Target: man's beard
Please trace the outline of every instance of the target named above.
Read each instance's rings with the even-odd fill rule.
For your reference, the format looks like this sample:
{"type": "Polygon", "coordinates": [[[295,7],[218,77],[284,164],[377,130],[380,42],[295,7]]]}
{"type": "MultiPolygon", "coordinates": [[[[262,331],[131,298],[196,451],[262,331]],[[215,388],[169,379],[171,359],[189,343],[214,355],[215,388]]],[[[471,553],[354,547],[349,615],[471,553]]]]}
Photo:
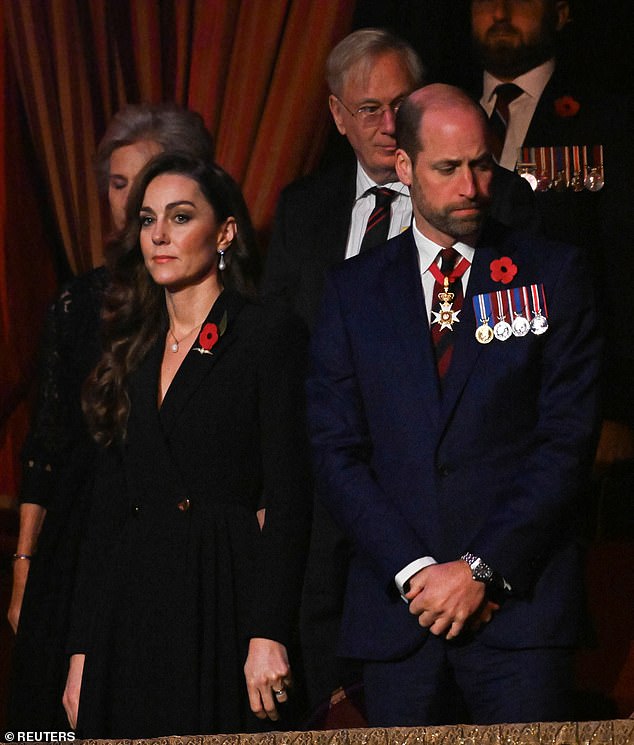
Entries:
{"type": "Polygon", "coordinates": [[[479,213],[473,216],[467,217],[461,217],[456,215],[451,211],[446,210],[432,213],[427,217],[428,222],[446,235],[450,236],[457,240],[477,234],[480,230],[486,216],[487,209],[482,205],[478,204],[479,213]]]}
{"type": "Polygon", "coordinates": [[[485,198],[480,198],[467,203],[450,205],[440,210],[431,209],[423,200],[421,213],[428,223],[444,234],[456,240],[472,237],[478,234],[488,213],[489,199],[485,198]],[[470,216],[457,216],[456,211],[461,209],[478,209],[477,213],[470,216]]]}
{"type": "Polygon", "coordinates": [[[514,45],[510,39],[500,39],[495,37],[495,32],[488,38],[483,41],[473,38],[472,42],[476,53],[483,67],[498,79],[513,79],[539,65],[554,56],[555,50],[555,32],[543,27],[538,37],[528,42],[520,42],[514,45]]]}

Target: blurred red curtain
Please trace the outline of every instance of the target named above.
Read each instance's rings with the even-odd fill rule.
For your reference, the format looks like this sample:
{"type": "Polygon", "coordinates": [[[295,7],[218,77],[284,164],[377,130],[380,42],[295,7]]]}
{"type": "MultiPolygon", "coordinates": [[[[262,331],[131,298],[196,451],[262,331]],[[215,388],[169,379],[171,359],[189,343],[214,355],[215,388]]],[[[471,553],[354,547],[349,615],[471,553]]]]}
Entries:
{"type": "Polygon", "coordinates": [[[200,112],[216,140],[218,162],[241,183],[256,227],[266,237],[280,189],[295,177],[313,169],[324,144],[328,124],[324,67],[327,52],[350,30],[355,0],[160,0],[2,0],[0,81],[5,91],[5,107],[0,120],[0,166],[3,178],[0,254],[0,495],[15,496],[18,480],[17,455],[27,424],[26,392],[32,387],[35,354],[46,305],[56,292],[56,249],[75,273],[99,264],[107,217],[99,200],[92,168],[92,155],[111,115],[128,102],[175,101],[200,112]]]}

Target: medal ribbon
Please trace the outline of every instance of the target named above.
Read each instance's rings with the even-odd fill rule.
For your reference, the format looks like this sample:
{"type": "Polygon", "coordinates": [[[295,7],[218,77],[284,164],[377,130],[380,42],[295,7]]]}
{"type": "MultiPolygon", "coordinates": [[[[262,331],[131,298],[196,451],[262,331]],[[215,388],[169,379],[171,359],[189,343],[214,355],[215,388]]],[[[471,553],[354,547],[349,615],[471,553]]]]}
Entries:
{"type": "Polygon", "coordinates": [[[486,324],[492,318],[491,296],[488,294],[481,294],[473,297],[474,312],[479,319],[481,324],[486,324]]]}
{"type": "Polygon", "coordinates": [[[501,321],[505,320],[508,315],[508,309],[505,304],[505,299],[501,291],[496,291],[495,295],[496,301],[496,320],[501,321]]]}
{"type": "Polygon", "coordinates": [[[532,309],[535,315],[541,315],[547,318],[548,314],[546,304],[545,294],[543,284],[532,284],[530,288],[532,305],[532,309]]]}
{"type": "MultiPolygon", "coordinates": [[[[453,284],[456,280],[463,276],[470,265],[470,262],[464,257],[461,258],[447,277],[449,284],[453,284]]],[[[436,281],[443,287],[445,278],[445,277],[434,260],[428,269],[436,281]]]]}

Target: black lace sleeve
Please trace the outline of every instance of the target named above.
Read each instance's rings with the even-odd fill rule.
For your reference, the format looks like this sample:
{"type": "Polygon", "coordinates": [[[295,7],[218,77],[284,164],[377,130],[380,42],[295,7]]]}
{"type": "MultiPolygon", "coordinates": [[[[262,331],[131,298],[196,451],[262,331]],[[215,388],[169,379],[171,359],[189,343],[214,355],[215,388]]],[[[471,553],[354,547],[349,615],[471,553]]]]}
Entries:
{"type": "Polygon", "coordinates": [[[80,399],[82,383],[98,360],[100,347],[100,312],[107,276],[104,268],[98,268],[76,278],[67,284],[58,298],[49,309],[40,350],[40,372],[38,396],[28,435],[22,453],[23,471],[20,498],[21,502],[35,503],[48,508],[54,496],[57,484],[76,444],[87,436],[81,411],[80,399]]]}

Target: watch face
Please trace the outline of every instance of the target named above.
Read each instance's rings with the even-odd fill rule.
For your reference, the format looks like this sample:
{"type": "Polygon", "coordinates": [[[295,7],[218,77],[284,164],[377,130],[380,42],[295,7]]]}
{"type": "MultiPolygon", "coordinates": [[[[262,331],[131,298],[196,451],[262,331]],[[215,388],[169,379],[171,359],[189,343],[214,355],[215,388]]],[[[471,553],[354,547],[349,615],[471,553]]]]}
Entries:
{"type": "Polygon", "coordinates": [[[493,574],[492,569],[487,565],[481,562],[475,569],[471,570],[475,579],[486,583],[491,581],[493,574]]]}

